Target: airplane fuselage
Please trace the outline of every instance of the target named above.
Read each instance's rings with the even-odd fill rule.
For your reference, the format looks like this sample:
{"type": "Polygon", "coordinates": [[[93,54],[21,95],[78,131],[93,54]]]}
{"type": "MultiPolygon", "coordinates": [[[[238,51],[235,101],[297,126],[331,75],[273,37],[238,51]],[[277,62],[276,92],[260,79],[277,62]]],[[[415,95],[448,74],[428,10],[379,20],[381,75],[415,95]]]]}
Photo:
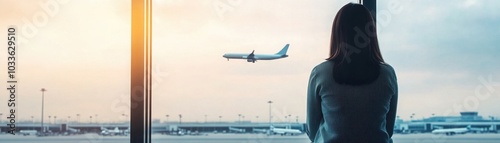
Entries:
{"type": "Polygon", "coordinates": [[[229,130],[233,132],[239,133],[243,133],[246,132],[245,129],[236,128],[230,127],[229,126],[229,130]]]}
{"type": "Polygon", "coordinates": [[[299,131],[301,130],[293,129],[286,129],[276,128],[272,128],[271,131],[276,134],[287,135],[296,135],[303,134],[303,132],[299,131]]]}
{"type": "Polygon", "coordinates": [[[107,136],[125,135],[127,135],[128,130],[119,130],[117,127],[113,130],[109,130],[105,128],[102,128],[101,131],[100,135],[107,136]]]}
{"type": "Polygon", "coordinates": [[[289,46],[289,44],[286,44],[278,53],[274,54],[254,54],[254,50],[250,53],[227,53],[222,56],[225,58],[227,58],[227,60],[232,59],[246,59],[248,63],[249,62],[255,63],[258,60],[271,60],[285,58],[289,56],[286,54],[289,46]]]}
{"type": "Polygon", "coordinates": [[[448,135],[463,134],[468,132],[470,130],[466,128],[454,128],[452,129],[436,129],[431,132],[434,134],[444,134],[448,135]]]}
{"type": "MultiPolygon", "coordinates": [[[[271,60],[283,58],[288,57],[288,55],[281,55],[259,54],[255,54],[253,58],[256,60],[271,60]]],[[[228,54],[224,54],[223,57],[229,59],[247,59],[249,58],[249,54],[233,53],[226,53],[228,54]]]]}

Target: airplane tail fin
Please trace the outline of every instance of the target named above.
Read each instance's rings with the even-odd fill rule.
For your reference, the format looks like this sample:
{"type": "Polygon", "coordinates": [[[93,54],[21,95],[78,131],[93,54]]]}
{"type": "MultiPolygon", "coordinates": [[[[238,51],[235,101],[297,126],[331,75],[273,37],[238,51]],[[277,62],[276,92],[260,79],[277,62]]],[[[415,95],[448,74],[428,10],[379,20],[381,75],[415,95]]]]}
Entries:
{"type": "Polygon", "coordinates": [[[273,130],[275,128],[272,124],[270,127],[270,130],[273,130]]]}
{"type": "Polygon", "coordinates": [[[290,44],[286,44],[284,48],[283,46],[283,50],[282,48],[277,54],[282,55],[286,55],[289,45],[290,44]]]}

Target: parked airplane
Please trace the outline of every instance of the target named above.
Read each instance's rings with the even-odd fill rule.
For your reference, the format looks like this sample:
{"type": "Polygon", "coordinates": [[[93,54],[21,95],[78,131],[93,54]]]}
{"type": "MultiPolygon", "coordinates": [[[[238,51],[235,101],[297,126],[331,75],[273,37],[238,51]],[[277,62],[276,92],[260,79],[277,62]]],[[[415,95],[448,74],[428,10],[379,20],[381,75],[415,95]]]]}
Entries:
{"type": "Polygon", "coordinates": [[[73,128],[67,127],[67,132],[63,134],[65,135],[78,134],[80,134],[81,133],[79,129],[75,129],[73,128]]]}
{"type": "Polygon", "coordinates": [[[32,135],[36,135],[37,134],[37,130],[20,130],[19,132],[20,134],[25,136],[32,135]]]}
{"type": "Polygon", "coordinates": [[[69,135],[80,134],[80,130],[72,128],[67,127],[67,131],[63,132],[56,132],[48,131],[43,133],[36,130],[21,130],[18,132],[22,135],[27,136],[31,135],[42,136],[57,136],[62,135],[66,136],[69,135]]]}
{"type": "Polygon", "coordinates": [[[303,134],[303,132],[299,130],[295,129],[290,129],[276,128],[273,126],[271,126],[271,131],[275,134],[281,134],[282,136],[285,135],[294,135],[303,134]]]}
{"type": "Polygon", "coordinates": [[[252,131],[255,133],[268,133],[269,130],[267,129],[262,129],[252,128],[252,131]]]}
{"type": "Polygon", "coordinates": [[[255,61],[260,60],[271,60],[283,58],[289,57],[286,55],[287,49],[288,51],[289,44],[286,44],[278,53],[274,54],[254,54],[254,49],[250,54],[242,53],[227,53],[223,55],[224,58],[231,59],[245,59],[249,62],[255,63],[255,61]]]}
{"type": "Polygon", "coordinates": [[[436,129],[431,132],[434,134],[444,134],[449,136],[457,134],[464,134],[470,131],[471,131],[471,127],[470,125],[464,128],[457,128],[441,129],[436,129]]]}
{"type": "Polygon", "coordinates": [[[244,133],[247,131],[244,129],[237,128],[229,127],[229,131],[231,132],[240,133],[244,133]]]}
{"type": "Polygon", "coordinates": [[[128,135],[129,132],[128,128],[127,130],[119,130],[118,127],[116,127],[112,130],[108,130],[107,128],[101,127],[101,131],[100,135],[107,136],[113,136],[120,135],[124,136],[128,135]]]}

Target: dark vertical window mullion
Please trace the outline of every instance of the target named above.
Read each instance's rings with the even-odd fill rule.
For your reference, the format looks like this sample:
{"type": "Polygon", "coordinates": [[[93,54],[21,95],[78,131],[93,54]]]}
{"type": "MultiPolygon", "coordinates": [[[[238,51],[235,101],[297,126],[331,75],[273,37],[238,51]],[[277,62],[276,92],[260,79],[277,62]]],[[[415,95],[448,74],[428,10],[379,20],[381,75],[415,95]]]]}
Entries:
{"type": "Polygon", "coordinates": [[[131,93],[130,134],[130,143],[151,143],[151,92],[151,78],[152,80],[151,67],[152,63],[151,59],[151,35],[151,0],[132,0],[131,37],[131,93]]]}
{"type": "Polygon", "coordinates": [[[363,5],[370,11],[372,15],[374,20],[376,21],[376,0],[363,0],[363,5]]]}

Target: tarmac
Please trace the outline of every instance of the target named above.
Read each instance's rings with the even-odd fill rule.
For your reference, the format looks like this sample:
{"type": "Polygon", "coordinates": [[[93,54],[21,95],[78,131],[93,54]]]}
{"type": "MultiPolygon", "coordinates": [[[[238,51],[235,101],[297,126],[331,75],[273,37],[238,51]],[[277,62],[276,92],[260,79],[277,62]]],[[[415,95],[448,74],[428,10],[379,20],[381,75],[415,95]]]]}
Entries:
{"type": "MultiPolygon", "coordinates": [[[[306,135],[288,136],[282,136],[276,135],[272,136],[268,136],[264,134],[205,134],[197,136],[172,136],[156,134],[152,136],[152,142],[155,143],[165,142],[178,143],[310,143],[306,135]]],[[[96,134],[88,134],[69,136],[49,136],[45,137],[29,136],[1,134],[0,137],[0,143],[80,143],[124,143],[129,142],[129,136],[100,136],[96,134]]],[[[394,143],[496,143],[500,142],[500,134],[468,134],[451,136],[427,134],[397,134],[393,136],[394,143]]]]}

